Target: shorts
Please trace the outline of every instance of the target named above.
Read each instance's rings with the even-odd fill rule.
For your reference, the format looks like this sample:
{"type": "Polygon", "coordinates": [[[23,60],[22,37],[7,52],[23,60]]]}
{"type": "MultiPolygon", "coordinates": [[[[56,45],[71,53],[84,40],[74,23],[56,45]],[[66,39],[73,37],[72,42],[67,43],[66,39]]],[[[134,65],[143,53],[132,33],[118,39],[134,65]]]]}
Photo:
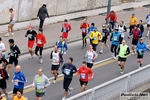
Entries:
{"type": "Polygon", "coordinates": [[[36,97],[43,97],[45,94],[45,92],[41,93],[36,92],[36,97]]]}
{"type": "Polygon", "coordinates": [[[137,59],[143,59],[143,55],[141,55],[138,53],[137,55],[137,59]]]}
{"type": "Polygon", "coordinates": [[[138,39],[132,39],[132,45],[137,45],[138,41],[138,39]]]}
{"type": "Polygon", "coordinates": [[[102,39],[102,42],[106,44],[107,40],[106,36],[105,38],[104,36],[102,39]]]}
{"type": "Polygon", "coordinates": [[[64,77],[63,83],[63,87],[65,90],[66,93],[68,90],[68,88],[72,80],[72,78],[66,78],[64,77]]]}
{"type": "Polygon", "coordinates": [[[9,64],[13,64],[14,62],[14,65],[18,65],[18,58],[11,56],[10,56],[9,60],[9,64]]]}
{"type": "Polygon", "coordinates": [[[150,27],[150,24],[147,24],[147,27],[150,27]]]}
{"type": "Polygon", "coordinates": [[[68,38],[68,33],[66,32],[64,33],[62,33],[62,37],[66,39],[68,38]]]}
{"type": "Polygon", "coordinates": [[[88,63],[87,61],[87,67],[91,69],[93,65],[93,63],[88,63]]]}
{"type": "Polygon", "coordinates": [[[52,65],[51,68],[51,70],[54,70],[58,71],[60,65],[52,65]]]}
{"type": "Polygon", "coordinates": [[[13,20],[8,24],[13,25],[15,24],[15,20],[13,20]]]}
{"type": "Polygon", "coordinates": [[[13,94],[17,94],[18,89],[19,90],[23,92],[23,89],[15,88],[13,90],[13,94]]]}
{"type": "Polygon", "coordinates": [[[7,88],[7,84],[6,81],[2,81],[4,82],[0,82],[0,88],[2,89],[6,89],[7,88]]]}
{"type": "Polygon", "coordinates": [[[28,48],[33,48],[34,42],[34,40],[28,40],[28,48]]]}
{"type": "Polygon", "coordinates": [[[87,82],[80,80],[79,79],[81,87],[83,85],[87,86],[88,82],[87,82]]]}
{"type": "Polygon", "coordinates": [[[124,58],[120,57],[119,56],[118,61],[125,62],[126,62],[126,59],[128,58],[124,58]]]}

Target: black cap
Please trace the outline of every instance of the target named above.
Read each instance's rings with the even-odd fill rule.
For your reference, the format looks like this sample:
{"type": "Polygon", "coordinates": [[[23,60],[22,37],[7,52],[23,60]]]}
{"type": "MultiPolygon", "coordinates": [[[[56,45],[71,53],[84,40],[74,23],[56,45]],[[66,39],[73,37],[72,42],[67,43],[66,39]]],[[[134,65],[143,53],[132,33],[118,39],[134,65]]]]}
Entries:
{"type": "Polygon", "coordinates": [[[73,58],[71,57],[69,58],[71,62],[73,62],[73,58]]]}

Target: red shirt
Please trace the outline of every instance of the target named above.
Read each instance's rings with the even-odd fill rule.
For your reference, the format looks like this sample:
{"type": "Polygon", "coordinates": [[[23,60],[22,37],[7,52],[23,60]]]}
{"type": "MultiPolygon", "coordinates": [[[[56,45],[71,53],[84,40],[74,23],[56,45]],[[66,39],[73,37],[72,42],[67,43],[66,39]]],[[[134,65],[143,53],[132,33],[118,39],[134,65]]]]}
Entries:
{"type": "Polygon", "coordinates": [[[133,29],[132,31],[133,35],[133,39],[139,39],[140,31],[139,29],[133,29]]]}
{"type": "Polygon", "coordinates": [[[46,44],[46,39],[44,35],[44,34],[39,33],[39,34],[36,35],[36,43],[38,47],[44,47],[45,42],[46,44]]]}
{"type": "Polygon", "coordinates": [[[62,24],[62,31],[63,33],[67,33],[72,29],[70,24],[68,23],[66,24],[62,24]]]}
{"type": "Polygon", "coordinates": [[[85,81],[86,82],[90,81],[93,77],[93,72],[90,68],[86,67],[84,68],[81,66],[78,70],[78,76],[79,76],[81,81],[85,81]]]}
{"type": "Polygon", "coordinates": [[[89,25],[88,23],[82,23],[80,27],[81,30],[82,28],[82,34],[87,34],[89,25]]]}
{"type": "Polygon", "coordinates": [[[110,22],[115,21],[117,20],[117,16],[116,13],[111,13],[107,15],[106,18],[106,19],[110,18],[110,22]]]}

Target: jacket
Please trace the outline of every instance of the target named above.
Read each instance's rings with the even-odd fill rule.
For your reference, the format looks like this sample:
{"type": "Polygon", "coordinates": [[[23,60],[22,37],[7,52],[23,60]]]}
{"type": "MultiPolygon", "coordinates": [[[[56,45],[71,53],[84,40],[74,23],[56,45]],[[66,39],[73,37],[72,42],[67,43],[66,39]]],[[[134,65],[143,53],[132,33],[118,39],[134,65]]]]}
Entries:
{"type": "Polygon", "coordinates": [[[11,56],[9,57],[13,57],[18,58],[19,56],[19,54],[21,54],[20,50],[17,45],[14,44],[13,46],[10,46],[10,52],[7,54],[11,56]]]}
{"type": "Polygon", "coordinates": [[[61,33],[62,32],[63,33],[67,33],[72,29],[70,24],[69,23],[65,24],[63,22],[62,27],[61,33]]]}
{"type": "Polygon", "coordinates": [[[138,53],[143,52],[143,54],[146,50],[147,52],[147,48],[145,43],[141,43],[139,41],[136,47],[136,50],[138,53]]]}
{"type": "Polygon", "coordinates": [[[88,32],[89,24],[87,23],[82,23],[80,27],[81,31],[82,29],[82,34],[87,34],[88,32]]]}
{"type": "Polygon", "coordinates": [[[44,47],[45,42],[46,44],[46,39],[43,33],[41,34],[37,34],[36,37],[36,43],[38,47],[44,47]]]}
{"type": "Polygon", "coordinates": [[[138,23],[137,28],[139,28],[142,34],[144,31],[144,26],[139,24],[138,23]]]}
{"type": "Polygon", "coordinates": [[[94,29],[98,29],[97,28],[96,26],[92,27],[92,26],[88,28],[88,33],[90,33],[94,31],[94,29]]]}
{"type": "Polygon", "coordinates": [[[141,35],[141,33],[139,29],[133,29],[131,33],[131,36],[133,33],[133,39],[138,39],[141,35]]]}
{"type": "Polygon", "coordinates": [[[42,6],[39,10],[37,16],[38,17],[42,20],[45,20],[46,16],[46,14],[48,18],[49,16],[47,9],[47,8],[42,6]]]}
{"type": "Polygon", "coordinates": [[[41,89],[41,87],[45,86],[43,87],[45,87],[44,90],[41,90],[41,92],[46,92],[46,88],[50,85],[49,79],[47,77],[47,75],[46,77],[43,73],[41,77],[42,77],[42,79],[41,83],[37,83],[37,78],[38,80],[39,75],[37,75],[34,77],[33,84],[34,85],[36,90],[39,89],[41,89]]]}
{"type": "Polygon", "coordinates": [[[66,41],[59,42],[61,41],[57,41],[56,44],[60,53],[63,54],[64,54],[64,52],[68,51],[68,47],[66,43],[64,42],[66,41]]]}
{"type": "Polygon", "coordinates": [[[146,17],[147,23],[148,24],[150,24],[150,15],[149,13],[146,17]]]}
{"type": "Polygon", "coordinates": [[[14,100],[28,100],[23,96],[20,97],[22,98],[18,98],[18,96],[14,96],[13,99],[14,100]]]}
{"type": "Polygon", "coordinates": [[[65,78],[67,78],[71,79],[73,76],[73,74],[77,72],[77,70],[75,66],[76,65],[66,63],[66,64],[63,65],[62,69],[62,73],[63,73],[65,78]]]}
{"type": "Polygon", "coordinates": [[[14,78],[13,76],[14,84],[14,88],[20,89],[24,89],[24,83],[28,82],[27,81],[27,80],[23,72],[21,71],[19,72],[14,72],[14,78]],[[19,80],[19,82],[16,82],[16,80],[19,80]]]}
{"type": "Polygon", "coordinates": [[[90,39],[92,40],[92,44],[97,44],[101,41],[103,37],[101,33],[97,31],[96,32],[94,31],[90,33],[90,39]]]}
{"type": "Polygon", "coordinates": [[[4,78],[0,80],[0,84],[1,82],[5,82],[6,84],[6,79],[10,78],[9,77],[7,71],[4,69],[0,69],[0,77],[4,78]]]}
{"type": "Polygon", "coordinates": [[[117,16],[116,13],[109,13],[106,17],[106,19],[110,18],[110,22],[113,22],[117,20],[117,16]]]}
{"type": "Polygon", "coordinates": [[[131,26],[137,25],[138,23],[138,19],[135,17],[130,17],[130,22],[129,22],[131,26]]]}

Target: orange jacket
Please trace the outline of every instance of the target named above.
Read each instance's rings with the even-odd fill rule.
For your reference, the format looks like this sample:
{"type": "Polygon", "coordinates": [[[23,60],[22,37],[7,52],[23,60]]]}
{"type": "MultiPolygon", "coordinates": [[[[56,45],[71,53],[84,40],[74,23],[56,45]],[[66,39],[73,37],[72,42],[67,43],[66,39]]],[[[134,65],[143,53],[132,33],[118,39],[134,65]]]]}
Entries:
{"type": "Polygon", "coordinates": [[[44,34],[39,33],[39,34],[36,35],[36,43],[38,47],[44,47],[45,42],[46,44],[46,39],[44,35],[44,34]]]}

